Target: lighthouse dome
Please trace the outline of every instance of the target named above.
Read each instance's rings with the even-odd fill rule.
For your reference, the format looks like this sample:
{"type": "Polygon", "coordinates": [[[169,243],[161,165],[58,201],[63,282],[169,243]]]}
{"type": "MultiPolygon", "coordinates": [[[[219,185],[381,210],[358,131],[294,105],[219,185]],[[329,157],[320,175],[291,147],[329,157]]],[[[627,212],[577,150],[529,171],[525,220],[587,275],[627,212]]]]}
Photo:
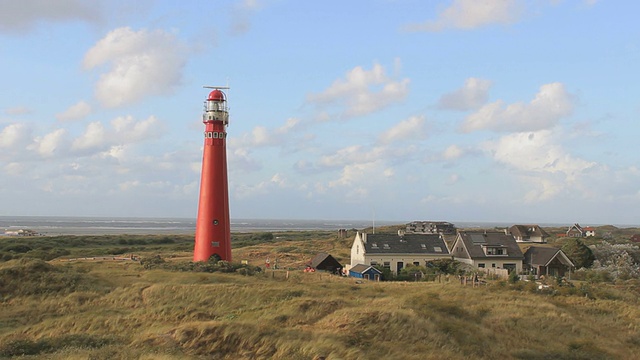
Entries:
{"type": "Polygon", "coordinates": [[[225,101],[225,96],[223,92],[217,89],[216,89],[212,91],[211,91],[209,95],[207,100],[210,101],[225,101]]]}

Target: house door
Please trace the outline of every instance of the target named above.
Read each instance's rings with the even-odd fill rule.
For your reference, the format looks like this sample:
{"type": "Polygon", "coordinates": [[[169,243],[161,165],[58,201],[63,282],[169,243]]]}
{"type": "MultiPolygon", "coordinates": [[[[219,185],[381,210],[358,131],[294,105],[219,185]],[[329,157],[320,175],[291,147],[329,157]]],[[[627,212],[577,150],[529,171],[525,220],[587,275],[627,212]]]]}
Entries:
{"type": "Polygon", "coordinates": [[[401,261],[397,262],[397,272],[395,273],[399,274],[401,270],[402,270],[404,266],[403,262],[399,262],[401,261]]]}

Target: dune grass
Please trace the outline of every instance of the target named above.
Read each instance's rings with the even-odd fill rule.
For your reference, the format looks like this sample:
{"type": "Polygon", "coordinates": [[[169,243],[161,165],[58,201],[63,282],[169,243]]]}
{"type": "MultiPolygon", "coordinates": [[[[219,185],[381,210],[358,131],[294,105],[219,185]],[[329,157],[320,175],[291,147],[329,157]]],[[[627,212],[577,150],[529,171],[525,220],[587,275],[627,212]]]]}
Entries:
{"type": "MultiPolygon", "coordinates": [[[[46,262],[36,259],[19,259],[0,263],[0,357],[23,356],[27,358],[78,359],[311,359],[321,356],[331,359],[550,359],[633,359],[640,351],[640,310],[636,286],[590,285],[588,297],[582,289],[557,293],[539,293],[524,285],[493,282],[481,287],[462,286],[455,278],[442,282],[363,282],[322,273],[304,273],[298,270],[271,270],[250,276],[233,273],[183,272],[160,268],[147,269],[135,262],[92,261],[88,262],[46,262]]],[[[314,247],[313,240],[302,240],[292,237],[236,250],[237,258],[256,252],[270,254],[291,254],[284,247],[303,252],[314,247]]],[[[344,240],[327,237],[315,243],[316,248],[326,250],[342,248],[344,240]]],[[[175,249],[167,248],[163,254],[175,254],[175,249]]]]}

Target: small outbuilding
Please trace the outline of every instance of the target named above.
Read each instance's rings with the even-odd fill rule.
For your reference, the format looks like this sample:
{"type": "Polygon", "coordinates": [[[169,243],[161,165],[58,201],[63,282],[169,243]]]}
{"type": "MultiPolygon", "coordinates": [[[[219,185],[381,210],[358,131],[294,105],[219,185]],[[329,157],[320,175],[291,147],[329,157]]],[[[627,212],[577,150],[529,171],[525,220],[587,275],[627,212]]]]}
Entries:
{"type": "Polygon", "coordinates": [[[546,247],[532,246],[524,253],[525,261],[525,270],[534,275],[556,276],[561,277],[570,275],[571,269],[575,267],[571,261],[561,249],[546,247]]]}
{"type": "Polygon", "coordinates": [[[326,271],[333,273],[341,274],[343,267],[343,265],[334,258],[334,257],[327,253],[319,253],[311,260],[310,264],[311,268],[313,268],[317,270],[321,270],[326,271]]]}
{"type": "Polygon", "coordinates": [[[370,280],[379,281],[382,279],[382,272],[374,267],[372,266],[362,264],[358,264],[349,269],[349,277],[361,278],[366,280],[370,280]]]}

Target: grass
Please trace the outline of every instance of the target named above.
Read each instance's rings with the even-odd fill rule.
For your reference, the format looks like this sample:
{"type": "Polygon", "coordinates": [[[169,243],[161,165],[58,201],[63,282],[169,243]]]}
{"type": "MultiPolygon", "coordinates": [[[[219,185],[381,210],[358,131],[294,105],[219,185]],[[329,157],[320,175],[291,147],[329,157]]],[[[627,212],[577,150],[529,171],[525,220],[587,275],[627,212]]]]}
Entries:
{"type": "MultiPolygon", "coordinates": [[[[636,285],[589,285],[590,297],[576,290],[549,294],[534,292],[526,286],[492,282],[482,287],[461,286],[453,277],[450,282],[359,282],[322,273],[304,273],[299,270],[271,270],[250,276],[229,273],[183,272],[160,268],[147,269],[135,262],[93,261],[66,262],[19,259],[0,263],[0,357],[63,359],[304,359],[324,356],[328,359],[496,359],[632,359],[640,350],[640,310],[636,285]]],[[[344,260],[352,239],[340,239],[329,233],[303,234],[288,232],[263,242],[234,249],[234,258],[261,265],[265,257],[277,257],[283,268],[299,269],[318,251],[327,251],[344,260]]],[[[150,242],[141,246],[145,256],[160,255],[170,261],[185,261],[191,254],[175,248],[176,243],[159,244],[150,242]]],[[[94,243],[79,248],[94,249],[111,247],[104,239],[93,239],[94,243]]],[[[79,250],[71,246],[64,248],[73,253],[79,250]]]]}

